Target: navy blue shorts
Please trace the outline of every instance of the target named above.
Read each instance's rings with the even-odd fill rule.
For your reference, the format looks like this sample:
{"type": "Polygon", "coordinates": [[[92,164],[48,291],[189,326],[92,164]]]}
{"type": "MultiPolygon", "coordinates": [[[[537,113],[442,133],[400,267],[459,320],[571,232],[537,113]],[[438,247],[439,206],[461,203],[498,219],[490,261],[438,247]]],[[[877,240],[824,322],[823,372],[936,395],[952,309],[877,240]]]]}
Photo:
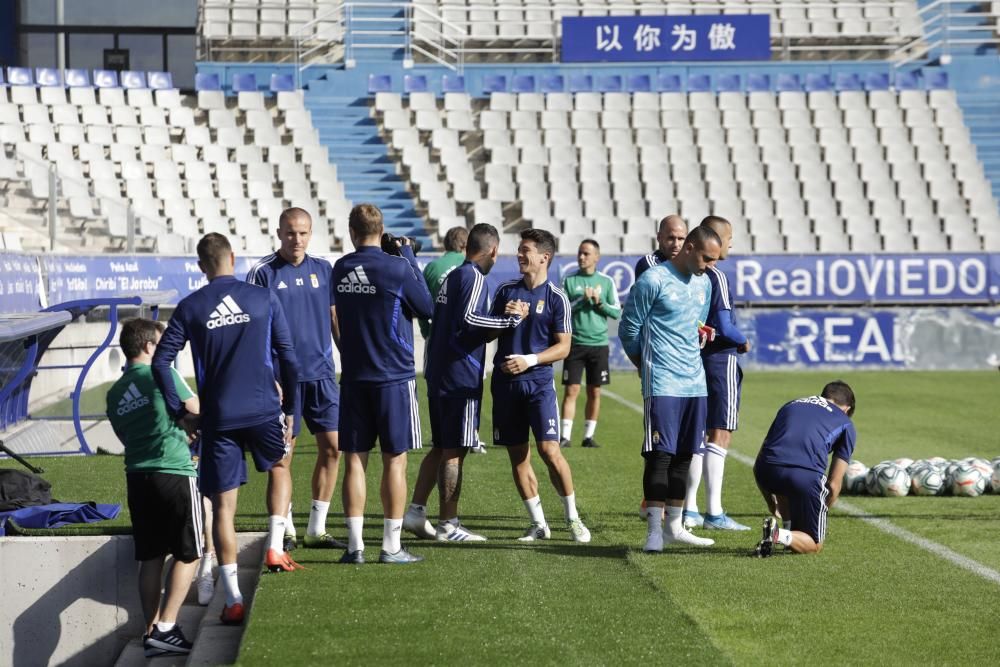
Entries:
{"type": "Polygon", "coordinates": [[[215,431],[203,429],[201,439],[201,456],[198,467],[200,492],[206,496],[234,489],[246,483],[248,473],[244,452],[249,451],[259,472],[266,472],[285,457],[289,450],[284,441],[285,425],[284,418],[280,414],[260,424],[224,431],[215,431]]]}
{"type": "Polygon", "coordinates": [[[478,431],[480,420],[480,401],[474,398],[441,396],[428,390],[428,404],[432,434],[433,447],[444,449],[471,448],[478,445],[478,431]]]}
{"type": "Polygon", "coordinates": [[[655,451],[659,451],[671,454],[696,454],[704,452],[706,401],[706,397],[685,397],[655,396],[644,399],[644,419],[645,431],[642,449],[643,453],[655,451]]]}
{"type": "Polygon", "coordinates": [[[718,354],[704,357],[703,361],[706,374],[708,397],[707,420],[706,425],[708,429],[722,429],[733,432],[737,430],[743,373],[735,354],[718,354]]]}
{"type": "Polygon", "coordinates": [[[294,417],[294,435],[299,436],[303,420],[311,434],[322,432],[338,432],[340,395],[338,386],[335,378],[322,379],[299,382],[297,386],[298,410],[294,417]]]}
{"type": "Polygon", "coordinates": [[[409,380],[390,385],[378,386],[351,383],[344,386],[340,404],[340,450],[344,452],[370,452],[378,439],[382,453],[401,453],[422,447],[419,410],[416,393],[416,380],[409,380]]]}
{"type": "Polygon", "coordinates": [[[492,383],[494,440],[495,444],[503,446],[521,445],[529,442],[529,430],[534,435],[536,442],[549,441],[559,442],[560,436],[559,412],[555,387],[552,380],[500,381],[494,373],[492,383]]]}
{"type": "Polygon", "coordinates": [[[828,511],[826,500],[828,493],[826,485],[827,477],[821,473],[803,468],[770,464],[758,460],[754,466],[754,475],[759,488],[766,493],[786,497],[790,516],[782,518],[791,522],[791,529],[807,533],[818,543],[822,543],[825,538],[828,511]]]}

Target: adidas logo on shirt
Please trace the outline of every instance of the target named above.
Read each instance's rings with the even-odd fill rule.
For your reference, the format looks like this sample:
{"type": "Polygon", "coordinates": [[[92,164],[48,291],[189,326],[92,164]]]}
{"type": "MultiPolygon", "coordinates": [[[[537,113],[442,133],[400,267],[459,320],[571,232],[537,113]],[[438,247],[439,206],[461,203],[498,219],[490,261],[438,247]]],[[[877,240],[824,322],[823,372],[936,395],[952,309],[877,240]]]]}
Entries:
{"type": "Polygon", "coordinates": [[[226,295],[212,312],[206,325],[208,329],[213,329],[228,325],[248,323],[251,317],[243,312],[230,295],[226,295]]]}
{"type": "Polygon", "coordinates": [[[362,266],[358,266],[346,275],[337,286],[337,291],[341,293],[368,294],[376,294],[376,287],[370,283],[362,266]]]}
{"type": "Polygon", "coordinates": [[[150,403],[149,398],[141,394],[134,383],[131,383],[123,396],[120,400],[116,412],[120,417],[131,412],[150,403]]]}

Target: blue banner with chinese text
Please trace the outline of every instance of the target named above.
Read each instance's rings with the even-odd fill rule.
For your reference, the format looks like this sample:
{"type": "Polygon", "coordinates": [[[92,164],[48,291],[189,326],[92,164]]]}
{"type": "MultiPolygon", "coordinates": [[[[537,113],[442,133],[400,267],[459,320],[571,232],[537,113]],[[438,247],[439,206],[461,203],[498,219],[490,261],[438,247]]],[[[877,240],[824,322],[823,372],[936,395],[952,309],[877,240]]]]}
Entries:
{"type": "Polygon", "coordinates": [[[771,56],[770,23],[769,15],[742,15],[629,16],[567,17],[562,18],[562,62],[712,61],[729,60],[769,60],[771,56]]]}

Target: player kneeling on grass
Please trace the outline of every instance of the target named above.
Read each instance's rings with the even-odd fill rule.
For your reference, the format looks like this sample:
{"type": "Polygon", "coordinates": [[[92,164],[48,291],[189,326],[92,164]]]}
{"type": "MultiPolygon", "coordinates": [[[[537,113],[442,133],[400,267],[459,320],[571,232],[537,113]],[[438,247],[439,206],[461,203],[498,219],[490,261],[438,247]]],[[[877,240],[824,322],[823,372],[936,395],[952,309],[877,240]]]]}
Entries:
{"type": "Polygon", "coordinates": [[[773,516],[765,519],[762,538],[754,553],[761,557],[771,556],[775,545],[780,543],[797,553],[820,553],[825,537],[828,510],[836,501],[840,493],[842,480],[855,447],[856,433],[851,417],[855,409],[855,396],[850,387],[842,381],[835,381],[826,385],[820,395],[800,398],[787,403],[778,411],[755,462],[754,473],[757,484],[773,516]]]}
{"type": "MultiPolygon", "coordinates": [[[[128,501],[135,543],[135,556],[139,563],[139,591],[146,627],[144,639],[145,656],[189,653],[192,646],[177,623],[177,614],[190,587],[197,562],[202,555],[202,524],[201,501],[196,484],[196,471],[192,461],[186,434],[170,418],[163,398],[155,385],[150,362],[165,326],[158,322],[137,318],[124,322],[119,343],[128,360],[123,375],[107,392],[107,415],[116,434],[124,445],[128,501]],[[169,552],[174,559],[161,608],[161,585],[165,557],[169,552]]],[[[189,413],[198,414],[198,400],[175,370],[170,369],[176,391],[189,413]]]]}

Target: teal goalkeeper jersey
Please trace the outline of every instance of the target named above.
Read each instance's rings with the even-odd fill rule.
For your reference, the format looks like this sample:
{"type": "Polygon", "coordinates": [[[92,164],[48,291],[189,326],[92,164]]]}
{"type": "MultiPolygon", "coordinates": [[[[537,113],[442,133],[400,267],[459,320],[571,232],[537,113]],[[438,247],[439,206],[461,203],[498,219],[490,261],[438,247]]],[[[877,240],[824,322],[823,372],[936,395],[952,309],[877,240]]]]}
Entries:
{"type": "Polygon", "coordinates": [[[594,346],[605,346],[609,344],[607,318],[619,319],[622,309],[614,282],[608,275],[600,272],[585,274],[576,269],[568,273],[563,280],[563,289],[569,298],[572,311],[572,341],[573,345],[594,346]],[[599,296],[601,302],[596,305],[584,296],[587,287],[593,288],[599,296]]]}
{"type": "Polygon", "coordinates": [[[706,382],[698,336],[698,324],[705,321],[709,310],[711,285],[707,275],[683,277],[669,261],[646,270],[631,290],[619,327],[619,337],[627,355],[641,357],[640,371],[644,398],[659,396],[688,397],[707,395],[706,382]]]}

